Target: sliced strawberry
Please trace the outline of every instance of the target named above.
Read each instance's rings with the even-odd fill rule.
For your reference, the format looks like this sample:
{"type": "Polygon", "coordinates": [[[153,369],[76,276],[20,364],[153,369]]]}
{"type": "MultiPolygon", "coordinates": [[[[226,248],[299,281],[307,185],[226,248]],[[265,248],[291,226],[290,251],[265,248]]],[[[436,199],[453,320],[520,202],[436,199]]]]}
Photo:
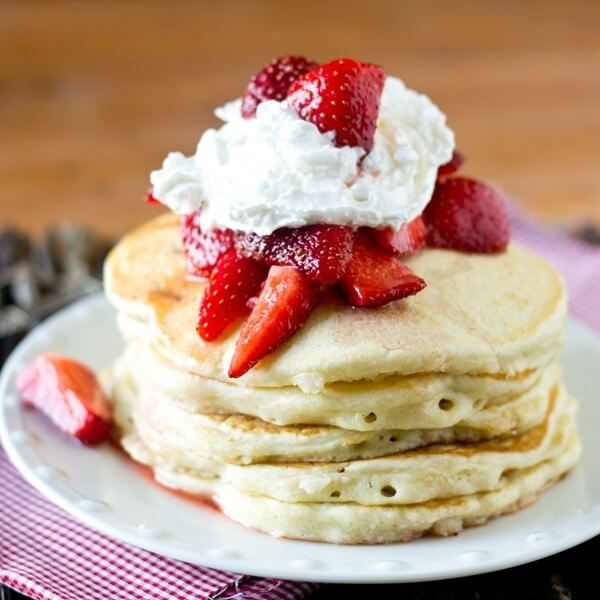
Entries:
{"type": "Polygon", "coordinates": [[[301,56],[285,56],[274,59],[270,62],[251,78],[242,99],[242,106],[241,111],[244,118],[255,117],[257,105],[266,100],[276,100],[281,101],[285,98],[290,87],[300,76],[313,68],[318,64],[301,56]]]}
{"type": "Polygon", "coordinates": [[[437,180],[442,181],[457,172],[463,164],[465,160],[464,155],[454,150],[451,160],[443,165],[439,167],[437,175],[437,180]]]}
{"type": "Polygon", "coordinates": [[[352,257],[342,283],[351,304],[362,307],[376,307],[417,293],[423,289],[426,285],[425,281],[416,275],[392,254],[384,250],[364,231],[359,231],[356,238],[352,257]]]}
{"type": "Polygon", "coordinates": [[[205,340],[210,341],[218,338],[229,325],[248,312],[248,301],[257,294],[266,276],[267,271],[266,267],[251,259],[239,257],[234,250],[230,250],[220,257],[210,276],[209,283],[201,299],[197,329],[198,334],[205,340]]]}
{"type": "Polygon", "coordinates": [[[462,177],[453,177],[437,184],[432,199],[423,214],[428,231],[427,240],[428,245],[441,248],[448,248],[468,252],[487,253],[502,252],[509,242],[510,232],[507,211],[502,197],[495,189],[475,180],[462,177]]]}
{"type": "Polygon", "coordinates": [[[359,146],[368,151],[372,149],[381,96],[385,80],[385,74],[382,67],[345,58],[327,63],[315,68],[299,78],[291,87],[288,93],[288,101],[303,119],[314,123],[322,133],[331,131],[335,132],[335,142],[337,146],[359,146]]]}
{"type": "Polygon", "coordinates": [[[316,302],[318,291],[317,286],[298,270],[293,267],[272,266],[258,300],[243,327],[238,340],[229,370],[229,377],[234,378],[240,377],[253,367],[260,359],[271,353],[297,331],[304,323],[312,311],[316,302]]]}
{"type": "Polygon", "coordinates": [[[152,206],[156,206],[161,205],[161,203],[158,199],[154,197],[153,192],[153,187],[151,186],[147,188],[145,199],[146,203],[152,206]]]}
{"type": "Polygon", "coordinates": [[[377,240],[382,247],[395,253],[400,254],[407,254],[416,252],[425,246],[427,230],[421,217],[417,217],[412,221],[402,225],[397,231],[390,228],[373,230],[377,240]]]}
{"type": "Polygon", "coordinates": [[[84,365],[69,358],[50,353],[46,353],[39,356],[23,370],[18,378],[17,386],[24,404],[36,408],[46,415],[57,427],[88,445],[98,444],[109,437],[111,418],[111,412],[109,403],[92,371],[84,365]]]}
{"type": "Polygon", "coordinates": [[[314,225],[294,229],[282,228],[269,235],[261,236],[252,233],[237,235],[236,246],[240,254],[270,265],[295,266],[315,282],[325,285],[333,284],[341,278],[351,257],[354,234],[352,228],[335,225],[314,225]]]}
{"type": "Polygon", "coordinates": [[[188,272],[192,275],[205,277],[209,276],[220,257],[233,247],[235,235],[233,231],[217,229],[204,233],[201,228],[200,221],[200,210],[181,218],[181,234],[184,251],[186,257],[188,272]]]}

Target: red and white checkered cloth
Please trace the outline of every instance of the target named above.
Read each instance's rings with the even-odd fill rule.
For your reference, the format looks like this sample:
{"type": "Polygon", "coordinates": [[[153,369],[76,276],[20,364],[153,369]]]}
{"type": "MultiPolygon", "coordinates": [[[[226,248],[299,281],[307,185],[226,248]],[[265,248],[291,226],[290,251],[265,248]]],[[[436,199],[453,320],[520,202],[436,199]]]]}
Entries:
{"type": "Polygon", "coordinates": [[[235,600],[299,600],[311,594],[317,586],[313,584],[256,578],[199,567],[160,556],[111,539],[85,526],[48,501],[23,480],[8,460],[4,452],[0,449],[0,582],[36,600],[206,600],[210,599],[235,600]]]}
{"type": "MultiPolygon", "coordinates": [[[[0,582],[35,599],[61,600],[207,600],[211,598],[245,600],[293,600],[307,597],[316,589],[316,585],[250,577],[203,568],[172,560],[113,540],[84,526],[42,497],[20,477],[0,449],[0,582]]],[[[600,331],[600,249],[567,238],[563,234],[542,229],[516,216],[513,220],[513,237],[552,261],[563,274],[570,289],[572,313],[600,331]]]]}

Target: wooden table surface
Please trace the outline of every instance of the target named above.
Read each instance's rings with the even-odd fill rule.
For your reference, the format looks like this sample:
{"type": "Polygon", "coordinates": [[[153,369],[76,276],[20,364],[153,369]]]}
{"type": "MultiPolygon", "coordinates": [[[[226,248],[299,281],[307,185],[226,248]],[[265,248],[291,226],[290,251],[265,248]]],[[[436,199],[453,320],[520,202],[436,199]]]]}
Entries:
{"type": "Polygon", "coordinates": [[[600,224],[600,1],[480,1],[476,2],[390,1],[303,2],[231,1],[208,2],[110,1],[99,2],[0,0],[0,219],[38,231],[50,223],[72,220],[117,235],[153,213],[141,201],[150,170],[158,166],[168,150],[192,151],[202,130],[216,123],[211,109],[241,93],[250,75],[273,55],[295,52],[322,60],[347,55],[375,62],[432,97],[446,113],[468,160],[465,171],[497,183],[520,199],[526,211],[549,221],[573,222],[588,216],[600,224]]]}

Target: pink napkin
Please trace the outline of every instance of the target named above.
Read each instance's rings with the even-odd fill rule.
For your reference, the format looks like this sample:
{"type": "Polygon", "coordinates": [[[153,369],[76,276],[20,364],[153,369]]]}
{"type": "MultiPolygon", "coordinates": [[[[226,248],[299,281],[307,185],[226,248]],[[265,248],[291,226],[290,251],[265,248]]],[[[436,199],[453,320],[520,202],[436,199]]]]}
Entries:
{"type": "MultiPolygon", "coordinates": [[[[35,599],[62,600],[174,600],[245,599],[292,600],[308,597],[318,585],[250,577],[195,566],[162,557],[113,540],[84,526],[47,501],[21,478],[0,449],[0,582],[35,599]]],[[[562,273],[570,289],[572,314],[600,330],[600,249],[568,238],[563,234],[541,228],[517,216],[513,216],[513,237],[551,261],[562,273]]]]}

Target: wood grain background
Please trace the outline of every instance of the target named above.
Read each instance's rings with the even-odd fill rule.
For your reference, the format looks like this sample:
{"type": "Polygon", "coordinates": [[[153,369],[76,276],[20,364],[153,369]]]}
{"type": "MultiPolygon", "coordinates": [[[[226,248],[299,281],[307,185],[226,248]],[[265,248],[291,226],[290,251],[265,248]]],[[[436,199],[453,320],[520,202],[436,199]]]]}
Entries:
{"type": "Polygon", "coordinates": [[[596,1],[400,1],[282,2],[221,0],[217,2],[151,1],[0,0],[0,222],[13,222],[37,232],[49,223],[72,220],[117,235],[153,213],[141,201],[150,172],[170,149],[192,151],[202,130],[216,123],[211,109],[241,93],[250,75],[272,56],[293,52],[323,60],[346,55],[376,62],[432,97],[448,115],[460,148],[467,156],[466,172],[494,181],[520,199],[525,210],[544,219],[569,224],[588,216],[600,223],[600,2],[596,1]]]}

